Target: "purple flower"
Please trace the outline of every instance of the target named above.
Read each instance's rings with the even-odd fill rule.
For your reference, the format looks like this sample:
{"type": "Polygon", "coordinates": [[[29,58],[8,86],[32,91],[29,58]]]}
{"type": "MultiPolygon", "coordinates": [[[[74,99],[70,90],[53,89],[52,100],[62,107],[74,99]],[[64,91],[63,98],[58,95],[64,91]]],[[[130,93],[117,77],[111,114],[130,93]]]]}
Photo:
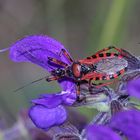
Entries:
{"type": "MultiPolygon", "coordinates": [[[[10,53],[10,59],[14,61],[15,62],[30,62],[38,65],[42,67],[48,71],[51,72],[51,71],[56,69],[61,66],[51,63],[48,59],[48,57],[55,58],[69,65],[70,63],[68,59],[62,53],[62,49],[66,51],[69,55],[69,53],[61,43],[50,37],[43,35],[32,35],[24,38],[11,45],[10,49],[9,47],[10,53]]],[[[70,84],[74,82],[67,79],[63,79],[58,81],[65,92],[65,90],[69,85],[70,84]]],[[[6,50],[8,49],[3,49],[6,50]]]]}
{"type": "Polygon", "coordinates": [[[51,94],[47,94],[41,95],[41,97],[37,99],[32,100],[32,103],[42,105],[48,108],[53,108],[58,106],[59,105],[68,105],[68,106],[73,104],[76,100],[76,95],[75,86],[73,85],[72,87],[68,87],[70,88],[65,91],[59,92],[61,93],[51,94]]]}
{"type": "Polygon", "coordinates": [[[56,107],[57,108],[53,108],[49,109],[44,106],[40,105],[36,105],[32,107],[31,108],[29,112],[29,115],[31,119],[37,127],[43,129],[47,130],[51,127],[53,126],[62,124],[66,119],[67,118],[67,114],[65,108],[62,106],[61,105],[56,107]]]}
{"type": "MultiPolygon", "coordinates": [[[[68,59],[63,55],[61,51],[63,49],[69,54],[68,52],[61,43],[50,37],[43,35],[32,35],[24,38],[11,45],[10,50],[10,59],[16,62],[30,62],[38,65],[44,68],[49,72],[56,69],[60,66],[53,64],[48,61],[48,57],[56,58],[57,59],[69,65],[70,63],[68,59]]],[[[68,79],[64,79],[66,78],[63,79],[58,81],[63,90],[65,91],[73,85],[74,85],[73,81],[68,79]]]]}
{"type": "Polygon", "coordinates": [[[86,129],[85,133],[87,138],[87,140],[117,140],[122,140],[121,137],[122,136],[123,136],[130,140],[139,140],[140,138],[140,132],[139,134],[140,128],[140,111],[136,110],[128,110],[126,111],[122,111],[118,113],[117,113],[112,117],[110,121],[106,126],[93,124],[94,125],[89,125],[86,129]],[[120,133],[121,135],[120,137],[119,135],[120,133]]]}
{"type": "MultiPolygon", "coordinates": [[[[48,57],[54,58],[63,62],[69,65],[70,65],[70,62],[62,52],[62,49],[66,51],[69,54],[62,44],[52,38],[42,35],[35,35],[31,36],[28,36],[20,40],[15,43],[9,48],[10,50],[10,59],[11,59],[16,62],[30,62],[38,65],[42,67],[48,71],[49,72],[56,69],[60,67],[61,66],[51,63],[48,59],[48,57]]],[[[34,103],[34,106],[30,108],[29,115],[30,117],[37,127],[44,129],[48,129],[53,126],[62,124],[66,119],[67,118],[67,114],[65,108],[61,105],[72,105],[76,100],[76,93],[75,84],[73,81],[66,78],[62,78],[64,79],[59,80],[60,85],[62,89],[62,91],[55,94],[45,94],[41,96],[37,99],[32,100],[32,103],[34,103]]]]}
{"type": "Polygon", "coordinates": [[[63,54],[62,56],[61,54],[61,50],[64,49],[67,53],[67,51],[61,43],[55,40],[54,39],[44,35],[31,35],[33,36],[28,36],[20,40],[13,44],[10,48],[10,59],[11,59],[16,62],[31,62],[40,66],[44,68],[48,71],[51,71],[57,67],[59,66],[54,65],[49,63],[48,58],[49,57],[55,58],[64,62],[67,64],[71,64],[70,63],[63,54]]]}
{"type": "Polygon", "coordinates": [[[131,110],[127,111],[123,111],[118,113],[114,116],[113,116],[109,125],[112,129],[122,132],[129,140],[138,140],[140,139],[140,135],[139,130],[140,132],[140,111],[136,110],[131,110]]]}
{"type": "Polygon", "coordinates": [[[131,96],[138,98],[140,98],[140,78],[136,78],[138,79],[134,79],[130,81],[127,83],[127,88],[126,86],[127,90],[127,93],[131,96]]]}
{"type": "Polygon", "coordinates": [[[118,135],[114,132],[113,133],[113,129],[112,131],[109,127],[98,125],[89,125],[86,129],[86,134],[87,140],[121,140],[120,136],[118,135]]]}
{"type": "MultiPolygon", "coordinates": [[[[53,126],[62,124],[63,123],[64,123],[67,118],[67,114],[65,108],[61,105],[72,105],[76,100],[76,96],[75,87],[72,82],[71,84],[71,87],[69,87],[66,91],[63,91],[59,93],[53,94],[47,94],[41,95],[41,97],[37,99],[32,100],[32,104],[33,103],[36,105],[32,107],[31,108],[29,112],[29,115],[32,120],[37,127],[39,128],[48,129],[53,126]]],[[[70,86],[69,84],[71,83],[69,81],[68,85],[70,86]]],[[[66,85],[68,84],[67,83],[65,83],[66,85]]]]}

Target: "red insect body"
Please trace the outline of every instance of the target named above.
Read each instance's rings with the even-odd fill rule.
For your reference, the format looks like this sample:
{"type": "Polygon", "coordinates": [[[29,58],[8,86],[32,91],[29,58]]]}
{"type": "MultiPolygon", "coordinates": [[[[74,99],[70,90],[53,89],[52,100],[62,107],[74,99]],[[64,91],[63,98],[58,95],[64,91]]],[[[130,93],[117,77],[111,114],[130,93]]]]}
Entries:
{"type": "MultiPolygon", "coordinates": [[[[123,74],[126,70],[128,64],[126,60],[124,59],[123,58],[124,55],[128,55],[126,54],[124,54],[123,50],[112,46],[110,47],[109,47],[99,51],[95,54],[90,57],[88,57],[84,59],[76,61],[76,62],[72,60],[72,59],[69,55],[65,50],[62,50],[62,52],[67,59],[71,62],[71,65],[68,65],[53,58],[49,58],[50,61],[63,67],[65,68],[60,68],[53,71],[52,70],[52,75],[58,78],[52,78],[51,76],[51,79],[59,79],[65,76],[74,79],[77,84],[77,85],[81,85],[79,83],[84,80],[88,80],[89,82],[89,86],[91,83],[91,81],[104,80],[109,80],[113,79],[118,78],[118,76],[123,74]],[[110,52],[106,52],[111,49],[115,49],[118,53],[110,52]]],[[[104,86],[113,83],[111,82],[107,82],[109,83],[100,84],[100,86],[104,86]]],[[[79,91],[76,93],[80,93],[79,91]]],[[[78,90],[80,89],[79,87],[78,90]]]]}
{"type": "MultiPolygon", "coordinates": [[[[118,60],[116,61],[121,61],[119,60],[123,58],[121,54],[111,53],[102,53],[100,54],[96,54],[90,57],[88,57],[85,59],[84,59],[77,61],[81,64],[86,65],[95,65],[102,61],[103,60],[107,60],[109,57],[109,59],[114,58],[118,60]]],[[[81,79],[81,80],[90,79],[92,78],[94,81],[99,80],[110,80],[111,78],[109,77],[110,75],[106,73],[105,75],[105,73],[97,72],[98,68],[97,70],[91,73],[89,73],[85,75],[84,74],[82,78],[81,79]]],[[[120,72],[120,75],[123,74],[124,70],[125,72],[125,65],[123,70],[122,68],[119,72],[120,72]]],[[[112,76],[114,77],[112,78],[117,78],[118,76],[117,72],[116,74],[115,72],[112,76]]]]}

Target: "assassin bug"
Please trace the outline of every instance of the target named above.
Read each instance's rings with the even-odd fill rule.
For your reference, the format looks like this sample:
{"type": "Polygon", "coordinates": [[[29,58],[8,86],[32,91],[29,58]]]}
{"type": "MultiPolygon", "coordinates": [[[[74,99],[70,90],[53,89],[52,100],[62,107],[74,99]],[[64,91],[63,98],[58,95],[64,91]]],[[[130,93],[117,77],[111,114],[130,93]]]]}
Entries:
{"type": "MultiPolygon", "coordinates": [[[[69,65],[61,61],[51,57],[48,58],[49,62],[62,66],[64,68],[59,68],[55,70],[51,71],[51,76],[46,79],[49,82],[55,80],[57,80],[63,77],[68,77],[73,79],[76,83],[78,88],[77,89],[77,94],[80,94],[80,82],[84,81],[85,80],[89,82],[89,90],[92,84],[92,81],[107,80],[107,81],[113,79],[118,78],[118,76],[122,75],[126,71],[128,63],[127,62],[124,58],[123,60],[123,55],[125,55],[125,52],[121,49],[117,48],[113,46],[110,46],[110,47],[102,49],[90,57],[85,58],[87,59],[83,59],[76,61],[74,61],[66,51],[62,49],[60,55],[62,54],[69,60],[71,64],[69,65]],[[114,49],[119,53],[110,52],[106,52],[112,49],[114,49]],[[110,63],[108,66],[107,63],[110,63]]],[[[113,82],[108,82],[106,83],[100,83],[100,84],[95,86],[96,88],[111,84],[113,82]]]]}

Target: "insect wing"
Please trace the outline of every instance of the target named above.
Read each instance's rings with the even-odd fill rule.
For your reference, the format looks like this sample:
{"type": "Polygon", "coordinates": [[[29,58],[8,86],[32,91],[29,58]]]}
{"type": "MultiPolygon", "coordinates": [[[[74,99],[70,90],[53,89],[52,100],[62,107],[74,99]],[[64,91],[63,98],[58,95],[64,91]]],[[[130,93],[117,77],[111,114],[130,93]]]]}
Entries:
{"type": "Polygon", "coordinates": [[[67,64],[71,64],[70,63],[62,53],[61,55],[61,50],[63,49],[69,54],[62,44],[54,39],[44,35],[31,35],[33,36],[28,36],[20,40],[13,44],[10,48],[10,57],[13,61],[18,62],[31,62],[40,66],[44,68],[49,71],[55,70],[54,69],[59,66],[57,66],[53,64],[49,63],[48,58],[49,57],[55,58],[61,61],[62,61],[67,64]]]}
{"type": "Polygon", "coordinates": [[[96,72],[101,73],[103,73],[107,75],[115,74],[116,73],[123,69],[127,68],[128,64],[128,62],[124,59],[122,58],[120,59],[116,57],[112,57],[114,58],[109,58],[103,59],[96,63],[95,62],[96,68],[96,72]]]}

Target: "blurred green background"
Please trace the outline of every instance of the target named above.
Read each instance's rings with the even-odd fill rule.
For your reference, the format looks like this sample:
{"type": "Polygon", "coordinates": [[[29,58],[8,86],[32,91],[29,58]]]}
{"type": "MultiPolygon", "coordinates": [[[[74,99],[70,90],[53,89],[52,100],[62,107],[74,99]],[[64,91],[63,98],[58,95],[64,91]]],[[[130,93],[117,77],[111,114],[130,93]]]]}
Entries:
{"type": "MultiPolygon", "coordinates": [[[[140,26],[140,0],[0,0],[0,49],[8,47],[17,40],[27,35],[36,34],[45,34],[54,38],[62,42],[69,51],[74,59],[84,58],[93,54],[97,51],[110,45],[116,45],[117,47],[124,48],[130,51],[135,55],[139,55],[140,47],[140,26]]],[[[59,88],[56,82],[50,83],[43,81],[26,88],[16,93],[12,91],[27,83],[43,76],[47,74],[45,70],[35,65],[28,63],[15,63],[8,59],[8,52],[0,54],[0,119],[5,117],[10,126],[16,119],[16,115],[21,109],[29,107],[31,99],[38,97],[39,94],[44,93],[50,93],[57,92],[59,88]]],[[[92,110],[88,110],[90,115],[86,117],[90,117],[93,112],[92,110]]],[[[83,113],[86,110],[82,110],[83,113]]]]}

